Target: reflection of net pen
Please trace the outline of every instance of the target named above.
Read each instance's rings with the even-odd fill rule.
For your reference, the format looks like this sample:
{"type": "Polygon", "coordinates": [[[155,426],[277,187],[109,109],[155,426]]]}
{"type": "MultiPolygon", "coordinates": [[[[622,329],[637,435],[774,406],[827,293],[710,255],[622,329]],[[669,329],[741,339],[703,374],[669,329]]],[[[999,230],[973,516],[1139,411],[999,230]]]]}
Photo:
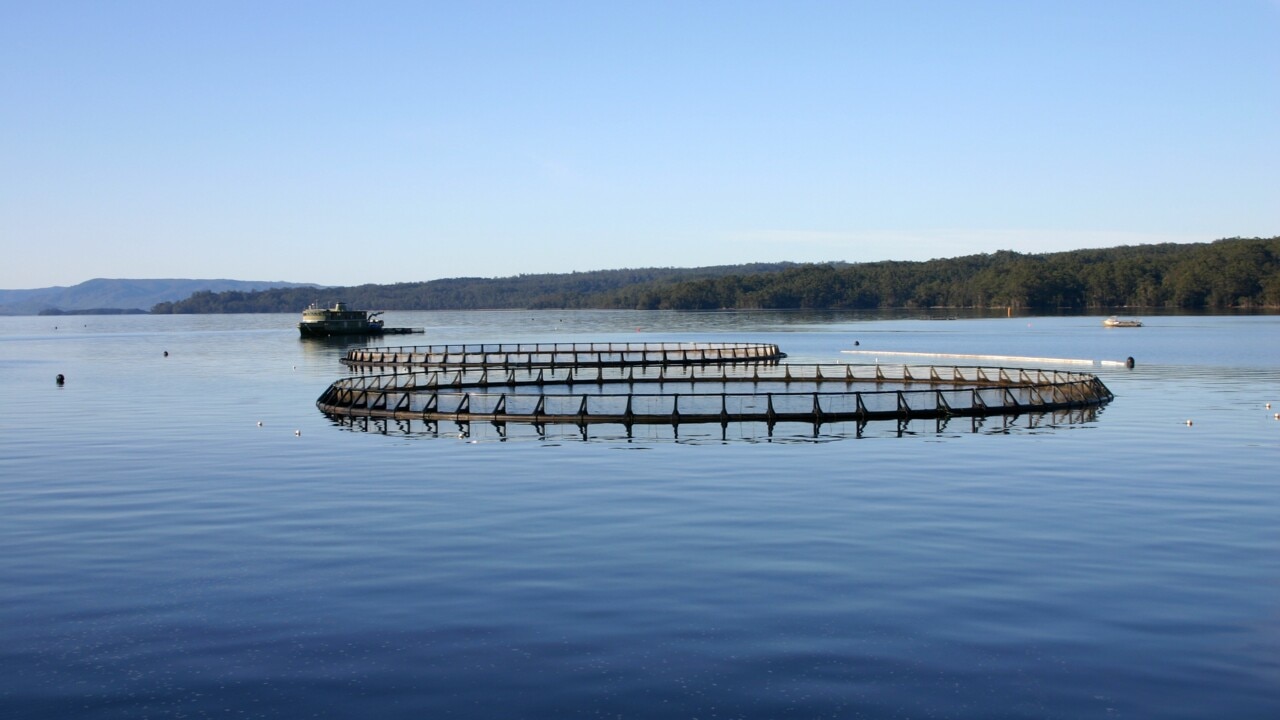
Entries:
{"type": "Polygon", "coordinates": [[[911,365],[894,366],[837,364],[800,365],[765,362],[692,362],[685,364],[630,364],[607,361],[580,365],[464,363],[458,366],[417,369],[394,352],[395,372],[347,377],[332,384],[316,402],[330,416],[403,420],[547,424],[678,425],[696,423],[812,423],[899,421],[1045,413],[1097,407],[1111,400],[1113,395],[1097,377],[1087,373],[995,367],[911,365]]]}

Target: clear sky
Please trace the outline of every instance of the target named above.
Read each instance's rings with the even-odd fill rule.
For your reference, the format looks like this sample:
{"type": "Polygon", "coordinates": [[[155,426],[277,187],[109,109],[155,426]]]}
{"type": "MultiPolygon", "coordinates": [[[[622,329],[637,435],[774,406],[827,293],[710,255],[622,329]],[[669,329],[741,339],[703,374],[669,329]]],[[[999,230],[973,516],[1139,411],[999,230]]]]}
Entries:
{"type": "Polygon", "coordinates": [[[734,1],[433,2],[131,1],[0,0],[0,289],[71,285],[96,277],[282,280],[339,285],[650,266],[693,266],[768,261],[920,260],[1010,249],[1025,252],[1280,234],[1280,3],[1275,0],[734,1]]]}

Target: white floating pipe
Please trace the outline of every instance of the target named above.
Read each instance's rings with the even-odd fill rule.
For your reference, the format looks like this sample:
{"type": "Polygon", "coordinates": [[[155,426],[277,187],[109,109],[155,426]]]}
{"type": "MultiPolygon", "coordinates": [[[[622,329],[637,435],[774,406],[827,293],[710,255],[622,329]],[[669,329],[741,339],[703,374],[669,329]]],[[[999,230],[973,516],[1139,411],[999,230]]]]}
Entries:
{"type": "Polygon", "coordinates": [[[912,352],[881,351],[865,350],[843,350],[840,352],[848,354],[904,356],[915,357],[982,360],[1014,361],[1059,364],[1079,364],[1124,367],[1128,366],[1126,361],[1050,358],[992,355],[912,352]]]}

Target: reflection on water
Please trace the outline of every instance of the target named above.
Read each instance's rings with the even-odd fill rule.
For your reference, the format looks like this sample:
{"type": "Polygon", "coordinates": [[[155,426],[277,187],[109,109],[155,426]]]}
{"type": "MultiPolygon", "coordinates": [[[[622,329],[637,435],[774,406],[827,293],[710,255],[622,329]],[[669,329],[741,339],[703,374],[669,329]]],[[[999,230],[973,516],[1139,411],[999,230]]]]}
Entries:
{"type": "Polygon", "coordinates": [[[845,439],[884,438],[953,437],[959,433],[999,435],[1042,432],[1075,425],[1082,426],[1097,421],[1101,408],[1095,406],[1048,412],[1032,412],[980,417],[948,417],[870,422],[866,421],[803,423],[796,422],[654,423],[625,425],[621,423],[538,423],[428,420],[357,417],[327,414],[334,427],[347,431],[430,439],[453,439],[471,442],[522,440],[558,441],[568,439],[609,443],[642,441],[649,442],[826,442],[845,439]]]}

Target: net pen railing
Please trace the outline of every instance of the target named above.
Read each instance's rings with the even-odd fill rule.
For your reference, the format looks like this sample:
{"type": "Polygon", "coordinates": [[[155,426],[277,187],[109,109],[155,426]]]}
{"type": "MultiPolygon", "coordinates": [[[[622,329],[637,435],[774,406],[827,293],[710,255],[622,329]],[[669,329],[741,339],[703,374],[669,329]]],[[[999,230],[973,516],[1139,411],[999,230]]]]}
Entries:
{"type": "Polygon", "coordinates": [[[722,365],[679,367],[573,367],[569,368],[463,367],[348,377],[334,382],[316,402],[323,411],[338,416],[434,420],[591,424],[612,422],[621,424],[761,421],[766,422],[821,422],[977,416],[1051,411],[1101,405],[1113,399],[1110,391],[1096,376],[1086,373],[1018,368],[962,366],[800,365],[757,364],[748,366],[722,365]]]}
{"type": "Polygon", "coordinates": [[[764,383],[889,383],[907,386],[918,384],[938,385],[1041,385],[1096,378],[1090,374],[1069,371],[977,366],[891,365],[842,364],[774,364],[663,366],[578,366],[556,367],[482,366],[474,367],[456,366],[357,376],[341,379],[334,384],[355,389],[429,389],[435,387],[545,386],[606,385],[652,383],[664,384],[681,382],[764,383]]]}
{"type": "Polygon", "coordinates": [[[434,345],[349,349],[341,363],[353,367],[469,367],[540,366],[547,367],[718,364],[724,363],[776,361],[786,357],[776,344],[764,343],[658,342],[654,343],[521,343],[434,345]]]}

